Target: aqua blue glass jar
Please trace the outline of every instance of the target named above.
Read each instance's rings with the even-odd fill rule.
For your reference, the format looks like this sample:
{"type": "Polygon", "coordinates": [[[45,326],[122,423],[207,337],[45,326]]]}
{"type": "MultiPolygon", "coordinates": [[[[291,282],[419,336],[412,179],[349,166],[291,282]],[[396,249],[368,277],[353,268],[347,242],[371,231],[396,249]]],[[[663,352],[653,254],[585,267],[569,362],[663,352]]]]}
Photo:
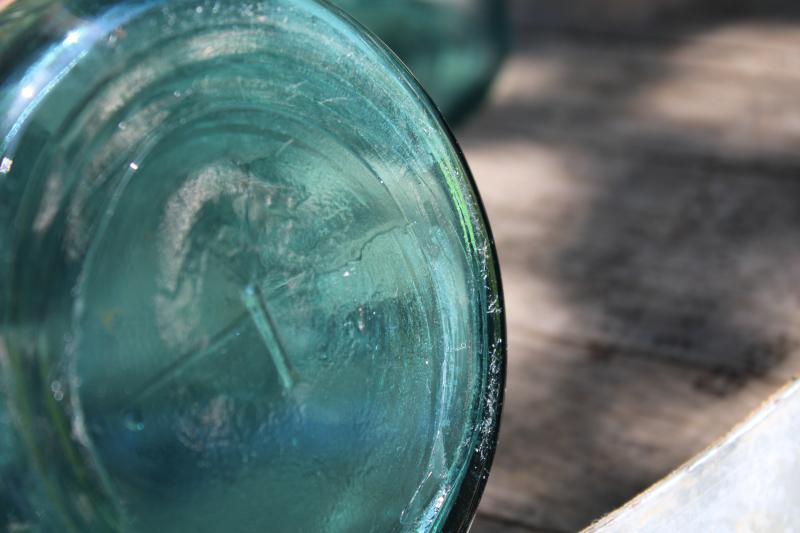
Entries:
{"type": "Polygon", "coordinates": [[[494,452],[504,373],[503,317],[500,283],[491,237],[463,156],[426,95],[386,47],[329,5],[310,0],[144,2],[140,3],[16,0],[0,11],[0,369],[0,529],[44,531],[464,531],[473,515],[494,452]]]}
{"type": "Polygon", "coordinates": [[[505,0],[335,0],[335,3],[379,36],[409,67],[451,124],[457,124],[469,115],[484,98],[508,50],[511,32],[505,0]]]}

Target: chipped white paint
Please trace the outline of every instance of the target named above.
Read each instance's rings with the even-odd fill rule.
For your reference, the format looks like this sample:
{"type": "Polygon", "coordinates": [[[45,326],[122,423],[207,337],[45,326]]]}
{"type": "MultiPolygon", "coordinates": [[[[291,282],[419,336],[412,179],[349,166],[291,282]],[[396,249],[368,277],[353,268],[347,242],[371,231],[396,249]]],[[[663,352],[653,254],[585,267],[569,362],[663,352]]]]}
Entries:
{"type": "Polygon", "coordinates": [[[609,533],[634,531],[699,533],[703,532],[776,531],[800,531],[800,508],[797,504],[797,496],[800,492],[800,456],[797,449],[797,437],[800,433],[800,380],[794,380],[721,441],[622,508],[589,528],[587,532],[609,533]]]}

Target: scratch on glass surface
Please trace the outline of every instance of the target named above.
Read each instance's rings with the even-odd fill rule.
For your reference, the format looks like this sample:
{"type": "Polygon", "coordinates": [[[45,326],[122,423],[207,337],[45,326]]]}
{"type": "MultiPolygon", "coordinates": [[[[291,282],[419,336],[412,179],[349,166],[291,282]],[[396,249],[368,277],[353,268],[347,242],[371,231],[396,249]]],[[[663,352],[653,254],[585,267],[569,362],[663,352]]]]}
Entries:
{"type": "Polygon", "coordinates": [[[341,102],[345,102],[349,100],[349,97],[343,96],[339,96],[335,97],[332,97],[320,100],[318,103],[320,105],[325,105],[333,103],[341,102]]]}
{"type": "Polygon", "coordinates": [[[291,145],[296,140],[293,138],[291,138],[281,145],[276,151],[274,156],[277,157],[291,145]]]}

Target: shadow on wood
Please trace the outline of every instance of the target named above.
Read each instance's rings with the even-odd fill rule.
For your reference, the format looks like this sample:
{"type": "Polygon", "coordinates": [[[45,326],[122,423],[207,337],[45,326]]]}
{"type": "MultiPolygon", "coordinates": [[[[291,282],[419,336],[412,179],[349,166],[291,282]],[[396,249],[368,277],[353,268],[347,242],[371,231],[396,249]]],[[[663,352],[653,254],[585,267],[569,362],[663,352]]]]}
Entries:
{"type": "Polygon", "coordinates": [[[517,48],[501,75],[488,108],[459,134],[493,222],[505,281],[509,327],[509,379],[500,446],[481,511],[508,530],[574,531],[628,500],[727,431],[800,368],[800,342],[794,326],[800,314],[800,272],[792,267],[800,258],[800,180],[800,103],[795,96],[800,92],[800,18],[791,13],[674,19],[671,24],[643,29],[638,23],[613,33],[536,17],[540,2],[516,2],[517,48]]]}

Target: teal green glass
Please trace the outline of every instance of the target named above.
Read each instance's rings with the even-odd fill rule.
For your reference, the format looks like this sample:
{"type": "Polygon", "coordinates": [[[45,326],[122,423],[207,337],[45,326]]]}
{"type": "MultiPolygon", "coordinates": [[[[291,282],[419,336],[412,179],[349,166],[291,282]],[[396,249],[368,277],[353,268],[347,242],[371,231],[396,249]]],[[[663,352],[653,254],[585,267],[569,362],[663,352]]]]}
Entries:
{"type": "Polygon", "coordinates": [[[474,512],[494,453],[504,374],[503,318],[500,283],[490,234],[466,165],[446,127],[416,81],[384,46],[329,5],[310,0],[130,2],[15,0],[0,12],[0,530],[50,532],[465,531],[474,512]]]}
{"type": "Polygon", "coordinates": [[[450,123],[455,124],[464,119],[484,98],[508,49],[510,29],[504,0],[332,0],[338,5],[376,34],[403,60],[432,97],[450,123]]]}

